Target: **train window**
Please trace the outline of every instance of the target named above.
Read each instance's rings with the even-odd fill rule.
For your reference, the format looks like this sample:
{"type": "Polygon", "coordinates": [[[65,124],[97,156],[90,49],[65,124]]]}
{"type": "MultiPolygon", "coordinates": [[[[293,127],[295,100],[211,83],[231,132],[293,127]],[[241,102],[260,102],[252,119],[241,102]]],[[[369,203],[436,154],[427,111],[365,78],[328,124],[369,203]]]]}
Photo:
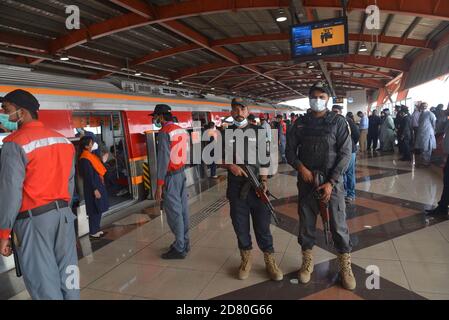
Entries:
{"type": "Polygon", "coordinates": [[[165,89],[164,87],[163,92],[164,93],[170,93],[170,90],[169,89],[165,89]]]}
{"type": "Polygon", "coordinates": [[[170,93],[173,94],[177,94],[177,90],[170,90],[170,93]]]}

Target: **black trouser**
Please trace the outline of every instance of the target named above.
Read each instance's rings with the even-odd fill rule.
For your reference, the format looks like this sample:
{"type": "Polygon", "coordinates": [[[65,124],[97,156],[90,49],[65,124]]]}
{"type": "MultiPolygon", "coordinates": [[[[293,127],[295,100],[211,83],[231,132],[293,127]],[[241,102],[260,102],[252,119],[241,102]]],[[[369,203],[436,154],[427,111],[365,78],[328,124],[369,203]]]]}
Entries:
{"type": "Polygon", "coordinates": [[[367,149],[371,149],[371,145],[373,145],[373,150],[376,150],[377,148],[378,141],[379,137],[379,132],[372,132],[368,131],[367,145],[367,149]]]}
{"type": "Polygon", "coordinates": [[[250,231],[250,215],[252,218],[254,231],[257,243],[260,249],[264,252],[274,253],[273,240],[270,228],[271,221],[271,217],[270,213],[261,200],[257,196],[254,190],[251,188],[246,199],[241,199],[240,195],[241,187],[241,183],[228,180],[228,186],[227,195],[230,202],[230,207],[232,223],[237,237],[239,250],[252,250],[252,243],[250,231]]]}
{"type": "Polygon", "coordinates": [[[400,140],[399,143],[400,148],[400,152],[403,158],[404,159],[411,160],[411,146],[410,148],[411,141],[408,139],[404,139],[406,140],[400,140]]]}
{"type": "Polygon", "coordinates": [[[449,200],[449,155],[448,157],[444,168],[443,187],[443,191],[441,197],[441,198],[438,204],[439,208],[443,210],[443,211],[447,211],[448,210],[449,200]]]}

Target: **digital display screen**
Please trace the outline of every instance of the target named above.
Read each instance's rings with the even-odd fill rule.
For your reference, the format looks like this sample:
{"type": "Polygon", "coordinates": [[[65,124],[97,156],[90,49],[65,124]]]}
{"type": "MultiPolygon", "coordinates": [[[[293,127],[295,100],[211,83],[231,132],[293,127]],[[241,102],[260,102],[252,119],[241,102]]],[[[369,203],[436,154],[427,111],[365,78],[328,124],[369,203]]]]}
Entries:
{"type": "Polygon", "coordinates": [[[319,59],[320,57],[342,55],[348,54],[349,50],[348,41],[348,35],[347,18],[345,17],[319,21],[292,26],[291,33],[292,58],[299,58],[303,57],[319,59]]]}

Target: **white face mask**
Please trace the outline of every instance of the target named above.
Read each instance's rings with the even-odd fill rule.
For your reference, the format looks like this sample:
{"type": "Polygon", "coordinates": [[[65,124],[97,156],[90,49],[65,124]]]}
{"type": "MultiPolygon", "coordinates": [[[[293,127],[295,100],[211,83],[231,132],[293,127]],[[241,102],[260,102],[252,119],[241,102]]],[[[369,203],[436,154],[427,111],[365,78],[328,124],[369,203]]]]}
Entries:
{"type": "Polygon", "coordinates": [[[327,101],[326,100],[318,99],[310,99],[310,106],[313,111],[317,112],[321,112],[325,110],[327,105],[327,101]]]}
{"type": "Polygon", "coordinates": [[[235,125],[240,128],[241,127],[242,127],[246,126],[248,122],[247,119],[242,120],[244,121],[239,122],[235,120],[234,121],[234,125],[235,125]]]}
{"type": "Polygon", "coordinates": [[[94,151],[98,150],[99,146],[98,145],[95,141],[92,147],[92,151],[94,151]]]}

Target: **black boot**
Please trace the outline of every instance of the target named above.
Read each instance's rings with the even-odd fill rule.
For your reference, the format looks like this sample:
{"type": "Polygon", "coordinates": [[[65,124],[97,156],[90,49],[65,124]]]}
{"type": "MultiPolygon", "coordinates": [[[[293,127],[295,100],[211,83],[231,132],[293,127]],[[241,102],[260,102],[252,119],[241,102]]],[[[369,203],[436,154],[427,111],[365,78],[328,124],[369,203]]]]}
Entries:
{"type": "Polygon", "coordinates": [[[427,216],[428,215],[448,215],[448,210],[446,206],[446,210],[443,208],[439,206],[435,208],[430,210],[425,210],[427,216]]]}

